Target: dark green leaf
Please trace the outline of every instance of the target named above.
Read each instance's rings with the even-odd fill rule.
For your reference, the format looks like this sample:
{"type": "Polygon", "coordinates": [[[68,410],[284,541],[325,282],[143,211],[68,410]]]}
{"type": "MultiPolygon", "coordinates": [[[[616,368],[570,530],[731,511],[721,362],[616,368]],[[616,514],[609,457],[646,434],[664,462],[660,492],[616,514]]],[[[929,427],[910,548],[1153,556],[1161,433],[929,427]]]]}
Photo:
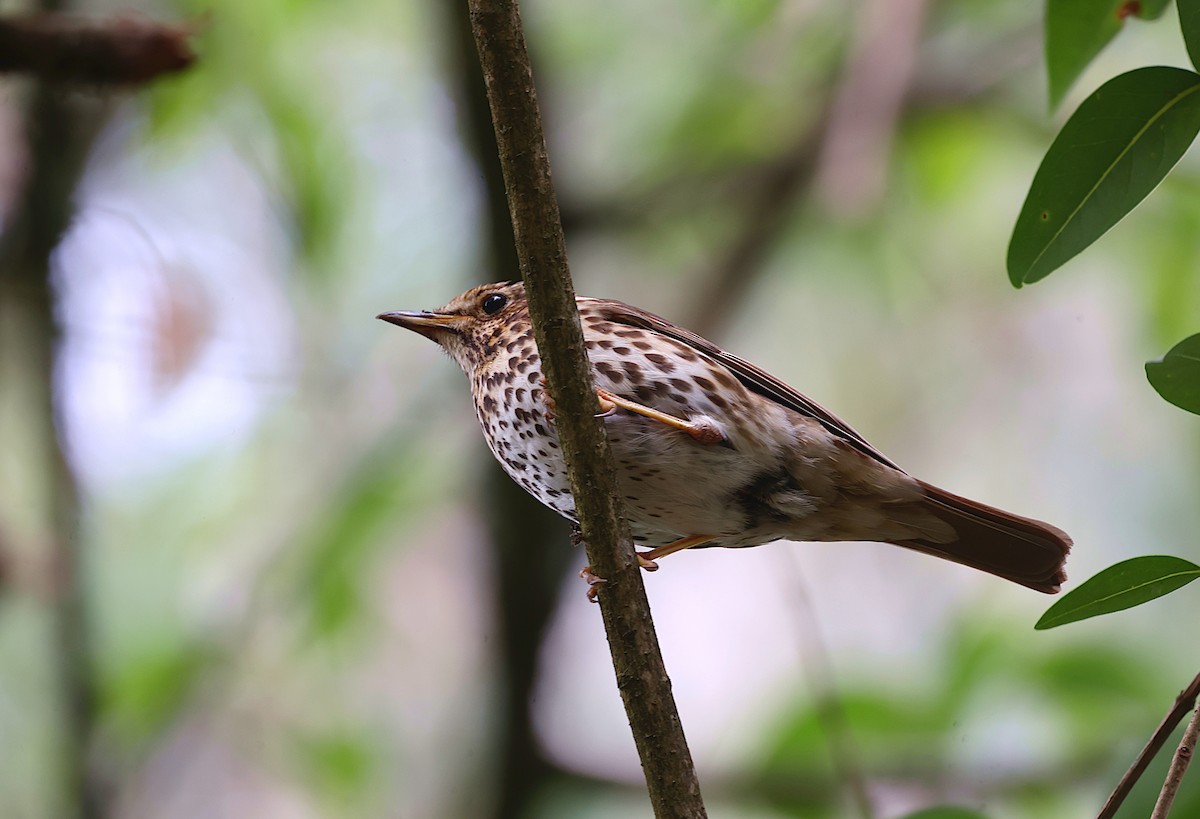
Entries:
{"type": "Polygon", "coordinates": [[[1111,3],[1096,3],[1091,0],[1048,0],[1046,6],[1044,49],[1047,71],[1049,101],[1051,109],[1057,108],[1068,90],[1087,66],[1123,27],[1123,22],[1112,13],[1111,3]]]}
{"type": "Polygon", "coordinates": [[[1047,0],[1045,19],[1045,53],[1049,86],[1049,97],[1051,108],[1056,108],[1068,90],[1090,63],[1121,30],[1127,17],[1134,16],[1144,19],[1154,19],[1163,14],[1168,0],[1136,3],[1125,0],[1047,0]]]}
{"type": "Polygon", "coordinates": [[[1200,128],[1200,74],[1170,67],[1148,67],[1123,74],[1106,83],[1080,106],[1050,147],[1036,175],[1013,232],[1008,252],[1008,274],[1015,287],[1042,279],[1104,234],[1153,190],[1188,149],[1200,128]]]}
{"type": "Polygon", "coordinates": [[[1130,10],[1133,16],[1143,20],[1151,20],[1156,19],[1162,16],[1169,4],[1171,0],[1144,0],[1141,2],[1128,2],[1124,3],[1124,7],[1130,10]]]}
{"type": "Polygon", "coordinates": [[[948,806],[943,806],[920,810],[914,813],[907,814],[901,819],[988,819],[984,814],[974,810],[960,807],[948,806]]]}
{"type": "Polygon", "coordinates": [[[1181,28],[1189,56],[1194,67],[1200,70],[1200,0],[1177,0],[1177,4],[1181,28]]]}
{"type": "Polygon", "coordinates": [[[1200,334],[1196,334],[1178,343],[1159,361],[1152,361],[1145,364],[1147,377],[1154,389],[1167,401],[1183,409],[1196,414],[1200,414],[1200,334]]]}
{"type": "Polygon", "coordinates": [[[1186,560],[1170,556],[1143,556],[1124,561],[1105,569],[1070,592],[1046,611],[1034,628],[1041,630],[1133,607],[1174,591],[1200,577],[1200,567],[1186,560]]]}

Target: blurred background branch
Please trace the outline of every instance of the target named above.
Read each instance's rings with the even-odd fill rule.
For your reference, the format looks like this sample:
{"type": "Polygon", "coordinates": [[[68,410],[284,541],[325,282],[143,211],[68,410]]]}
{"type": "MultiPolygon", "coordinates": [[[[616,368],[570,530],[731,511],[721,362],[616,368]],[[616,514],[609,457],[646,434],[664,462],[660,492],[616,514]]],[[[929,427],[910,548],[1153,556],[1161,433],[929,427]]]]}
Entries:
{"type": "Polygon", "coordinates": [[[98,686],[84,517],[86,512],[78,481],[70,462],[64,420],[56,389],[57,359],[61,336],[54,281],[53,254],[74,213],[73,195],[91,145],[109,114],[110,102],[49,87],[49,81],[138,83],[187,66],[193,58],[180,31],[146,24],[84,24],[60,14],[61,4],[47,0],[44,13],[20,18],[0,18],[0,70],[26,72],[38,76],[25,109],[22,146],[26,170],[0,236],[0,312],[19,329],[10,332],[9,343],[22,339],[33,384],[48,511],[44,529],[50,555],[59,713],[62,721],[60,815],[90,819],[106,815],[107,789],[98,760],[93,755],[97,721],[98,686]]]}
{"type": "Polygon", "coordinates": [[[22,16],[0,16],[0,72],[16,72],[32,74],[45,81],[84,84],[93,87],[112,84],[127,85],[144,83],[161,75],[184,70],[196,59],[188,40],[193,32],[189,28],[142,21],[126,18],[107,22],[81,19],[60,13],[40,13],[22,16]]]}

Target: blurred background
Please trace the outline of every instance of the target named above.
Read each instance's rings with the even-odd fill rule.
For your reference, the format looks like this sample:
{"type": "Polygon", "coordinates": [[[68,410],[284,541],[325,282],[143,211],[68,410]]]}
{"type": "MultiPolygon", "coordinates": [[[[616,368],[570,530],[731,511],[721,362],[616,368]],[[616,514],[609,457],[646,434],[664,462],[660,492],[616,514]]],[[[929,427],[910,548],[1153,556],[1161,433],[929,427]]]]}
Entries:
{"type": "MultiPolygon", "coordinates": [[[[509,484],[482,444],[462,374],[428,341],[373,320],[379,311],[437,307],[471,285],[518,275],[463,3],[428,0],[198,0],[119,7],[97,0],[79,11],[199,21],[197,65],[136,95],[0,82],[0,190],[6,286],[0,312],[0,809],[2,817],[620,817],[650,815],[596,608],[587,604],[566,525],[509,484]],[[66,228],[39,235],[30,219],[66,228]]],[[[1155,396],[1141,365],[1200,327],[1200,163],[1194,156],[1109,236],[1036,288],[1013,290],[1003,269],[1007,238],[1038,162],[1067,113],[1110,75],[1145,64],[1187,65],[1177,25],[1133,24],[1086,73],[1060,113],[1047,113],[1039,4],[979,0],[527,1],[523,6],[578,292],[636,304],[692,328],[770,370],[843,417],[909,471],[951,490],[1057,524],[1075,537],[1074,582],[1126,556],[1164,552],[1197,559],[1200,437],[1194,419],[1155,396]]],[[[680,554],[646,579],[666,660],[712,817],[858,817],[855,794],[866,793],[879,819],[954,802],[999,818],[1092,816],[1199,663],[1194,594],[1043,634],[1031,628],[1051,599],[984,575],[880,544],[786,544],[680,554]]],[[[1147,816],[1167,759],[1150,771],[1121,816],[1147,816]]],[[[1200,816],[1198,775],[1177,802],[1178,816],[1200,816]]]]}

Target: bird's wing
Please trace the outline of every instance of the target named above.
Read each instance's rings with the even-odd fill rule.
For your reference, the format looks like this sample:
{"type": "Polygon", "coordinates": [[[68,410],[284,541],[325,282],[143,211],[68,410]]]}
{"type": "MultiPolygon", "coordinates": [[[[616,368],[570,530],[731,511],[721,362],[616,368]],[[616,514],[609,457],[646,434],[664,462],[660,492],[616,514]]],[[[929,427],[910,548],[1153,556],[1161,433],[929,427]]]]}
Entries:
{"type": "Polygon", "coordinates": [[[753,364],[724,350],[695,333],[675,325],[659,316],[617,301],[596,299],[580,299],[598,308],[607,319],[613,322],[652,331],[679,341],[722,365],[748,389],[800,414],[812,418],[855,448],[874,459],[895,469],[901,469],[867,441],[845,422],[779,379],[753,364]]]}

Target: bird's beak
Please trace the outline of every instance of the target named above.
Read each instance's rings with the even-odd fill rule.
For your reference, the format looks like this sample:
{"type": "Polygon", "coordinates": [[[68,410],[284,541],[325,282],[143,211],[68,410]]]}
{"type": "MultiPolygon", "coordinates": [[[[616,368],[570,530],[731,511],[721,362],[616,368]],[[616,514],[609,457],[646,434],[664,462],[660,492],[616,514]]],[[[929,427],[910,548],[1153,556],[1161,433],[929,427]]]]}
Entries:
{"type": "Polygon", "coordinates": [[[438,330],[452,331],[469,318],[461,315],[439,313],[427,311],[394,311],[378,314],[377,318],[432,338],[438,330]]]}

